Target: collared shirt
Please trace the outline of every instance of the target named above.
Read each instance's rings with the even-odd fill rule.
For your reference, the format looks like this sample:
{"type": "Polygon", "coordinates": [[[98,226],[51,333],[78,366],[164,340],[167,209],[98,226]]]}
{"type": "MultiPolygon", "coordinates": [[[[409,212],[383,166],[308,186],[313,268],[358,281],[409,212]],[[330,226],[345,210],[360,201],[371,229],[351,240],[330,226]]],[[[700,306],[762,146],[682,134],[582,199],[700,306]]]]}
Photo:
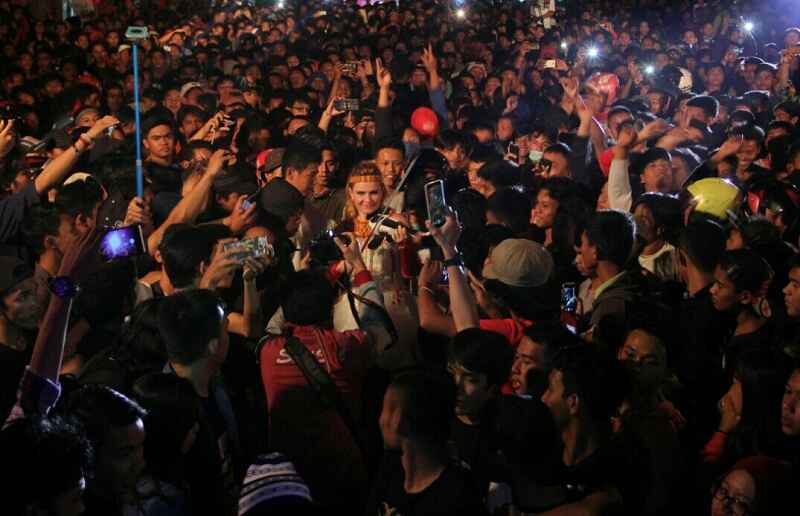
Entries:
{"type": "Polygon", "coordinates": [[[596,300],[600,298],[603,292],[614,284],[625,272],[625,270],[612,277],[607,280],[598,286],[594,294],[594,299],[596,300]]]}

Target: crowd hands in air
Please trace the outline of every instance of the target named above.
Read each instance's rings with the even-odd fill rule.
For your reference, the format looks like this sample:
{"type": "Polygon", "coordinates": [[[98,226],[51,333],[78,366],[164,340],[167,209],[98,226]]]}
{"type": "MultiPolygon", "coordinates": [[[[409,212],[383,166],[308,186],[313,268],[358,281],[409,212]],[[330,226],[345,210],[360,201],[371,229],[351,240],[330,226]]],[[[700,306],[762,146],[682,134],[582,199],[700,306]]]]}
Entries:
{"type": "Polygon", "coordinates": [[[360,514],[375,515],[794,514],[791,492],[800,475],[800,144],[800,21],[794,1],[749,2],[563,1],[482,2],[176,1],[107,2],[66,21],[48,19],[36,1],[0,2],[0,35],[3,51],[0,120],[0,394],[4,513],[19,515],[165,515],[360,514]],[[143,189],[137,190],[135,88],[129,26],[148,27],[148,36],[138,41],[143,189]]]}

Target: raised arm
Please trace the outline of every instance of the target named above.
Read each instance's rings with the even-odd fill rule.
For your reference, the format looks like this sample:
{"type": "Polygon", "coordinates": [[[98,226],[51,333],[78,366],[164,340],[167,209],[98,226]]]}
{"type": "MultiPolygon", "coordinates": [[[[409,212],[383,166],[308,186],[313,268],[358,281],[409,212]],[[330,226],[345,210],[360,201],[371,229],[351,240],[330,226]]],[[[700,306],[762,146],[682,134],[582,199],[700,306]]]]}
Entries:
{"type": "Polygon", "coordinates": [[[614,154],[608,180],[608,190],[609,204],[612,209],[617,209],[626,211],[630,211],[633,201],[629,173],[629,161],[628,161],[630,149],[635,145],[637,137],[636,131],[630,126],[620,128],[617,143],[613,149],[614,154]]]}
{"type": "Polygon", "coordinates": [[[206,172],[192,191],[177,204],[170,213],[166,221],[153,232],[148,239],[148,250],[150,254],[154,255],[167,228],[174,224],[194,221],[206,207],[211,195],[213,180],[222,169],[224,163],[230,160],[232,156],[227,150],[219,149],[211,157],[206,172]]]}
{"type": "Polygon", "coordinates": [[[460,255],[456,245],[461,233],[460,225],[455,214],[451,213],[446,216],[446,223],[440,227],[433,226],[428,220],[428,226],[433,237],[442,249],[447,267],[450,302],[450,307],[453,317],[456,333],[479,326],[479,317],[477,304],[474,298],[463,265],[454,262],[459,261],[460,255]]]}
{"type": "Polygon", "coordinates": [[[418,278],[418,287],[417,302],[420,326],[429,332],[453,338],[457,332],[453,318],[440,308],[435,298],[435,293],[438,289],[438,282],[443,270],[441,262],[429,261],[423,265],[418,278]]]}
{"type": "Polygon", "coordinates": [[[54,159],[47,165],[36,179],[34,185],[37,192],[41,195],[47,192],[52,188],[56,186],[70,173],[82,154],[92,146],[94,140],[111,126],[119,124],[119,120],[111,116],[105,116],[99,120],[87,131],[80,138],[80,139],[54,159]]]}

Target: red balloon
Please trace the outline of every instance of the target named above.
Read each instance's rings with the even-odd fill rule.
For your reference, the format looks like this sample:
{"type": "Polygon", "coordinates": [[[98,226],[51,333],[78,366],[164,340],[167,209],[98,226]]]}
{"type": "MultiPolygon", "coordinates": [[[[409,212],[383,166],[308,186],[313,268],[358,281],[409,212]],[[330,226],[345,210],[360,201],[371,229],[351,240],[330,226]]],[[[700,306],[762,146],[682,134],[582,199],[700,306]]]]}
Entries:
{"type": "Polygon", "coordinates": [[[411,127],[422,137],[435,137],[439,130],[439,121],[437,115],[432,109],[425,107],[420,107],[413,112],[411,118],[411,127]]]}

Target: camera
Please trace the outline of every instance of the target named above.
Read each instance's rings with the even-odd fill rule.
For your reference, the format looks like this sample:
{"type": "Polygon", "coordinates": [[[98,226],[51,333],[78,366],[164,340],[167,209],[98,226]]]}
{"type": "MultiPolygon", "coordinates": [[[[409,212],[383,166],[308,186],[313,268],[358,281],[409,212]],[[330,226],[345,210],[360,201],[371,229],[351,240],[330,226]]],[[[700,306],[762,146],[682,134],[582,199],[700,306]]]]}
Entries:
{"type": "Polygon", "coordinates": [[[334,106],[337,111],[358,111],[360,108],[360,100],[356,98],[345,98],[345,99],[334,100],[334,106]]]}
{"type": "Polygon", "coordinates": [[[350,238],[346,235],[336,233],[332,230],[328,230],[321,233],[311,240],[308,249],[310,253],[312,266],[325,266],[339,261],[343,259],[342,254],[333,238],[339,237],[347,246],[351,242],[350,238]]]}

